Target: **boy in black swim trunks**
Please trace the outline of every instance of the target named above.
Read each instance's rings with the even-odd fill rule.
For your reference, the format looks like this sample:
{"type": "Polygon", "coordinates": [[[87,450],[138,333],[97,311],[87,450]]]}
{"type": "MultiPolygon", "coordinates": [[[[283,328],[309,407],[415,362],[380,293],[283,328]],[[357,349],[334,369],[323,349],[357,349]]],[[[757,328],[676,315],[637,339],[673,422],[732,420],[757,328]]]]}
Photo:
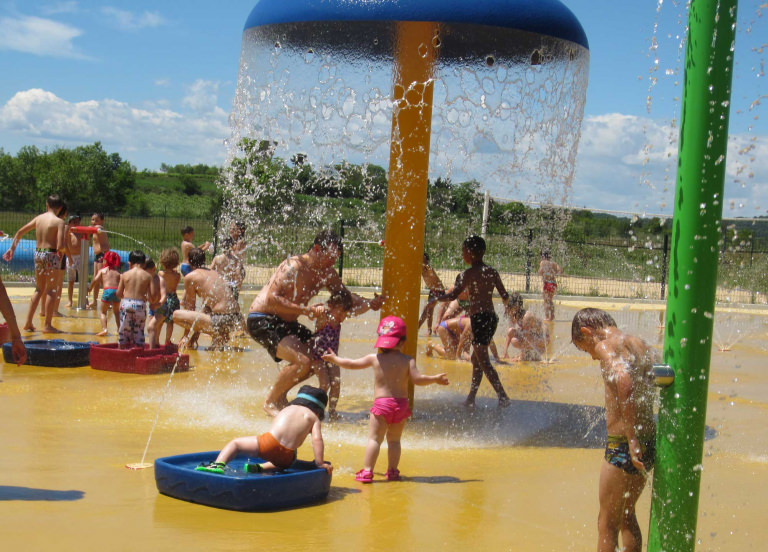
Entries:
{"type": "Polygon", "coordinates": [[[437,297],[432,301],[451,301],[458,298],[465,289],[468,291],[469,301],[468,313],[470,318],[473,335],[472,343],[473,347],[471,358],[473,369],[470,391],[464,404],[468,407],[474,407],[476,396],[484,373],[497,395],[500,407],[509,406],[509,400],[497,373],[490,360],[489,347],[498,324],[498,317],[493,306],[493,294],[496,289],[506,305],[509,296],[497,271],[483,262],[486,245],[484,239],[478,236],[469,236],[462,244],[463,261],[471,266],[458,276],[451,291],[437,297]]]}
{"type": "Polygon", "coordinates": [[[601,469],[599,488],[600,511],[598,522],[598,551],[615,551],[621,534],[622,550],[639,552],[642,548],[642,537],[635,513],[635,505],[645,486],[648,470],[652,469],[655,458],[655,423],[653,415],[655,392],[653,385],[652,366],[657,357],[657,352],[641,339],[621,332],[612,317],[601,309],[585,308],[575,314],[572,324],[572,341],[578,349],[591,355],[594,360],[599,360],[605,388],[607,439],[605,459],[601,469]]]}

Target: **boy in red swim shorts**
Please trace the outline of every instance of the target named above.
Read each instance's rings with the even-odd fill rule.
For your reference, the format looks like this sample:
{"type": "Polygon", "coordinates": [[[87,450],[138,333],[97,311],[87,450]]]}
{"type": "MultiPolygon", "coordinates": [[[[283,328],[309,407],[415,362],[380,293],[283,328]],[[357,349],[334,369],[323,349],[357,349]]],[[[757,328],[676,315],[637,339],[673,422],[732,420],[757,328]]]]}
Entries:
{"type": "Polygon", "coordinates": [[[347,369],[374,368],[374,377],[375,397],[373,406],[370,411],[369,435],[364,458],[364,468],[356,473],[356,480],[363,483],[373,482],[373,470],[379,454],[382,441],[386,435],[388,448],[388,467],[385,478],[390,481],[400,480],[398,466],[401,454],[400,438],[406,421],[411,414],[408,397],[408,382],[412,381],[414,385],[427,385],[435,383],[448,386],[448,379],[445,373],[431,376],[421,374],[416,367],[415,359],[401,352],[401,348],[406,338],[406,326],[402,319],[395,316],[387,316],[381,320],[377,330],[378,338],[375,345],[379,351],[358,359],[341,358],[331,351],[323,355],[323,360],[347,369]]]}

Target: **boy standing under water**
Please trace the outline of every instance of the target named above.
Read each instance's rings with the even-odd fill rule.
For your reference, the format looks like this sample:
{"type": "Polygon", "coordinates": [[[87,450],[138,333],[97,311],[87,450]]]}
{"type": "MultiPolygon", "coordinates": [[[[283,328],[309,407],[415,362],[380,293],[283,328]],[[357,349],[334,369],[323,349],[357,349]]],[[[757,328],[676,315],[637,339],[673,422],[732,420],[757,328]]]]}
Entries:
{"type": "Polygon", "coordinates": [[[497,373],[490,360],[489,348],[498,324],[498,317],[493,306],[493,293],[496,288],[506,306],[509,296],[497,271],[483,262],[486,246],[485,240],[478,236],[470,236],[462,243],[462,254],[464,262],[472,266],[457,276],[453,289],[447,293],[439,296],[434,301],[453,301],[466,289],[468,293],[469,301],[468,313],[470,318],[473,335],[472,343],[473,347],[471,358],[473,369],[470,390],[464,405],[471,408],[475,406],[475,399],[484,373],[497,394],[500,408],[508,406],[510,402],[497,373]]]}
{"type": "Polygon", "coordinates": [[[585,308],[575,314],[572,324],[572,341],[577,348],[599,361],[605,388],[607,439],[604,462],[601,468],[599,488],[598,552],[612,552],[617,549],[619,535],[626,552],[639,552],[642,548],[642,535],[636,518],[635,505],[644,488],[646,480],[655,460],[655,424],[653,414],[654,394],[652,366],[657,356],[656,351],[641,339],[621,332],[610,315],[599,309],[585,308]]]}
{"type": "Polygon", "coordinates": [[[341,358],[331,351],[323,355],[323,360],[347,369],[374,368],[374,403],[370,411],[369,435],[364,458],[364,468],[356,473],[356,480],[363,483],[371,483],[373,479],[373,472],[380,450],[381,443],[386,435],[388,447],[388,468],[385,476],[388,481],[400,481],[400,473],[398,467],[401,454],[400,438],[406,421],[411,414],[408,397],[408,386],[409,380],[415,385],[427,385],[435,383],[442,385],[450,384],[445,373],[431,376],[421,374],[416,367],[415,359],[401,352],[401,348],[406,338],[406,326],[401,318],[394,316],[388,316],[381,320],[377,330],[378,338],[375,345],[380,352],[357,359],[341,358]]]}

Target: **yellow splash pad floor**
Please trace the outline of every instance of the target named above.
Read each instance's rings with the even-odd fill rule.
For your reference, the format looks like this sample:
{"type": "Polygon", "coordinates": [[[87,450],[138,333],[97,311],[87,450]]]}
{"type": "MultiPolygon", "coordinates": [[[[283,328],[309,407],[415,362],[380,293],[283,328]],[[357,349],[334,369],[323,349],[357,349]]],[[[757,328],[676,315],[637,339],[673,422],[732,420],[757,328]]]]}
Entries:
{"type": "MultiPolygon", "coordinates": [[[[341,421],[325,425],[326,455],[335,466],[331,492],[326,503],[272,513],[238,513],[180,501],[157,493],[153,469],[127,470],[125,464],[140,462],[149,441],[146,462],[162,456],[218,449],[234,436],[265,432],[270,424],[260,407],[278,368],[250,337],[234,341],[241,351],[191,351],[191,372],[156,376],[127,375],[84,368],[46,368],[5,364],[0,385],[0,513],[3,550],[383,550],[588,550],[596,548],[597,483],[604,437],[602,385],[596,363],[569,345],[570,317],[582,303],[560,303],[549,362],[496,365],[514,405],[500,412],[486,381],[473,414],[460,407],[469,385],[470,364],[424,357],[425,336],[420,338],[418,363],[424,373],[449,372],[451,386],[417,388],[415,417],[405,428],[401,466],[404,482],[385,483],[386,447],[382,447],[374,484],[364,486],[354,481],[354,472],[361,468],[372,389],[372,375],[363,371],[342,373],[341,421]]],[[[696,550],[764,550],[768,531],[764,518],[768,505],[768,375],[764,369],[768,346],[764,314],[750,310],[717,314],[716,346],[732,345],[730,352],[713,352],[696,550]]],[[[658,306],[604,304],[623,328],[659,345],[658,306]]],[[[76,341],[114,341],[116,337],[94,338],[100,326],[95,312],[61,309],[67,316],[54,322],[67,333],[57,336],[25,332],[25,340],[58,337],[76,341]]],[[[363,355],[372,349],[377,315],[372,312],[343,324],[341,355],[363,355]]],[[[25,318],[29,294],[27,288],[9,288],[19,319],[25,318]]],[[[651,499],[647,488],[638,507],[640,522],[646,537],[651,499]]],[[[306,442],[298,456],[311,460],[311,446],[306,442]]],[[[502,346],[505,327],[502,322],[496,341],[502,346]]]]}

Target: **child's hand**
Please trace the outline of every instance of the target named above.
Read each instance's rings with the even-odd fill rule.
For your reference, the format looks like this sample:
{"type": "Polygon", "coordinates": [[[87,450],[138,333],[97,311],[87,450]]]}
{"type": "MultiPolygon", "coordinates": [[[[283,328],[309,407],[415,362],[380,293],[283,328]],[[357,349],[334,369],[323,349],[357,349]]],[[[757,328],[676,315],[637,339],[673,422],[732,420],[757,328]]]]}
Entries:
{"type": "Polygon", "coordinates": [[[378,311],[386,300],[386,295],[383,294],[381,295],[374,293],[374,298],[369,301],[370,309],[374,311],[378,311]]]}
{"type": "Polygon", "coordinates": [[[325,362],[329,362],[334,363],[335,358],[336,360],[336,355],[332,350],[328,349],[322,356],[322,358],[325,362]]]}
{"type": "Polygon", "coordinates": [[[435,381],[437,384],[444,385],[449,385],[449,381],[446,373],[442,373],[435,376],[435,381]]]}
{"type": "Polygon", "coordinates": [[[315,461],[316,465],[320,468],[322,468],[326,470],[329,475],[332,474],[333,468],[333,467],[330,462],[326,461],[319,462],[315,461]]]}
{"type": "Polygon", "coordinates": [[[326,315],[326,308],[325,304],[321,303],[317,303],[309,307],[309,311],[308,316],[311,319],[317,319],[325,315],[326,315]]]}

